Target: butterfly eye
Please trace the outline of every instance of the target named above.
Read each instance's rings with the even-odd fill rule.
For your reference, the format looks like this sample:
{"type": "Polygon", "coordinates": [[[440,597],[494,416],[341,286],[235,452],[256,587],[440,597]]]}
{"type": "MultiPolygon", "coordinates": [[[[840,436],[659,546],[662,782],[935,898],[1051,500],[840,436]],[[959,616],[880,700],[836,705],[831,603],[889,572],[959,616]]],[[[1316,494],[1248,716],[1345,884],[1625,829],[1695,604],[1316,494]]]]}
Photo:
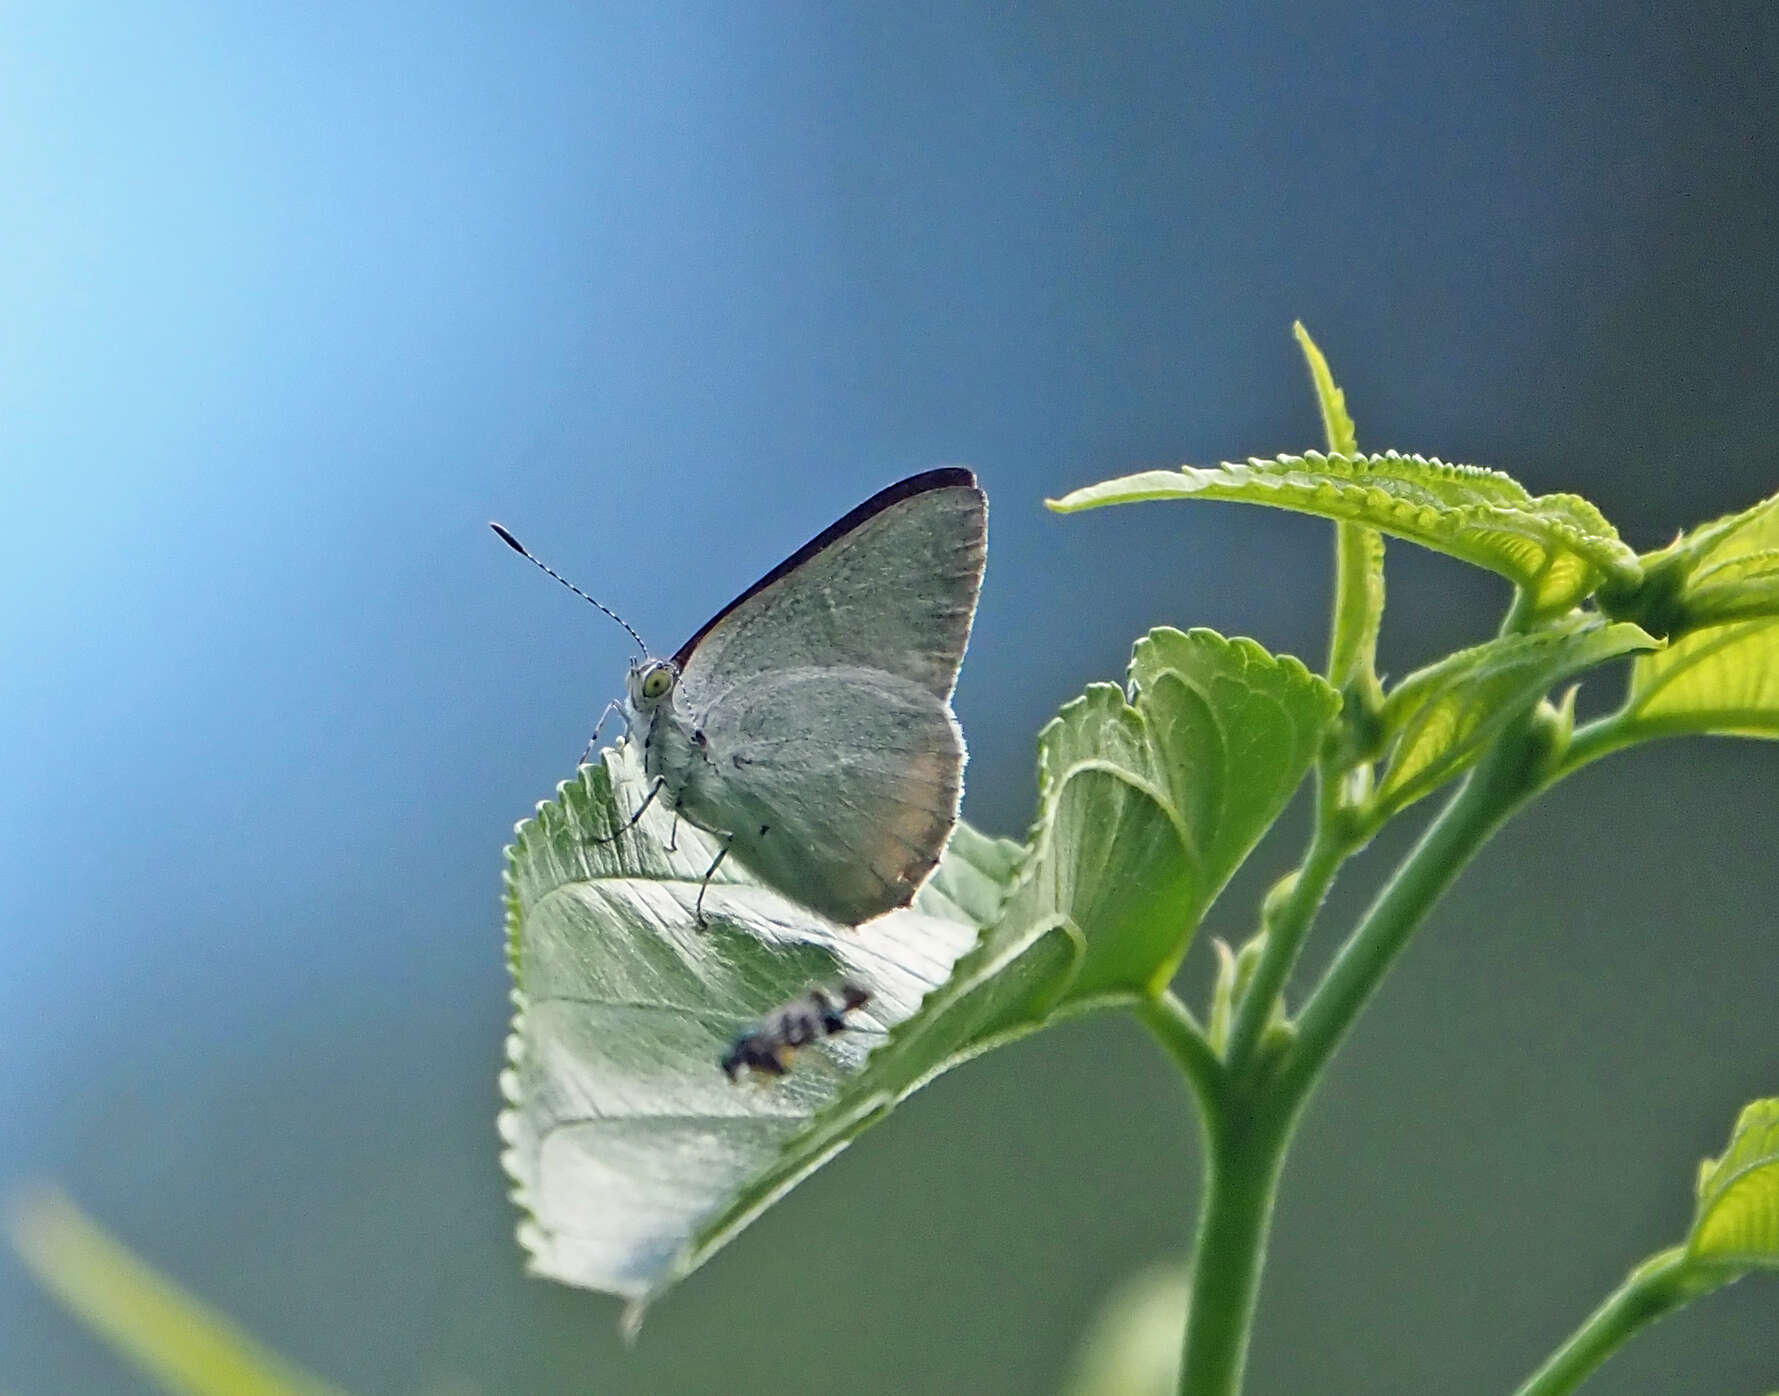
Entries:
{"type": "Polygon", "coordinates": [[[667,666],[661,666],[652,670],[643,680],[642,691],[644,698],[656,699],[665,695],[673,685],[673,674],[667,666]]]}

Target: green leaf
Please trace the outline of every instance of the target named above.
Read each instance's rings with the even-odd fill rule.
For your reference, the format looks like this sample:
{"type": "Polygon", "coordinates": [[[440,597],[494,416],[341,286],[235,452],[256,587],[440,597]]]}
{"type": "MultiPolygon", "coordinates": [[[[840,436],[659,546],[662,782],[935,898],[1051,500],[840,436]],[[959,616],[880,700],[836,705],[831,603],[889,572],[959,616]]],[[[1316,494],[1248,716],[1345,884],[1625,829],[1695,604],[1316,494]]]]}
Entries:
{"type": "Polygon", "coordinates": [[[1742,1110],[1723,1157],[1702,1163],[1697,1189],[1698,1208],[1687,1243],[1688,1256],[1696,1263],[1737,1269],[1779,1268],[1779,1098],[1753,1102],[1742,1110]]]}
{"type": "Polygon", "coordinates": [[[220,1314],[141,1260],[89,1219],[59,1192],[44,1191],[14,1200],[7,1230],[16,1253],[40,1283],[137,1369],[170,1391],[188,1396],[341,1396],[340,1390],[278,1357],[220,1314]]]}
{"type": "Polygon", "coordinates": [[[719,868],[706,896],[707,930],[696,926],[693,907],[716,845],[656,803],[633,828],[604,843],[642,802],[650,786],[624,743],[518,827],[507,870],[509,951],[516,1010],[501,1087],[509,1106],[499,1121],[515,1200],[527,1215],[519,1234],[536,1274],[641,1300],[686,1267],[688,1238],[774,1161],[783,1142],[830,1102],[888,1025],[908,1015],[975,938],[977,925],[996,908],[1017,849],[962,826],[915,904],[850,931],[836,928],[756,882],[731,858],[719,868]],[[730,1083],[717,1064],[738,1030],[806,989],[845,979],[864,984],[873,999],[849,1018],[858,1028],[805,1051],[779,1088],[730,1083]]]}
{"type": "Polygon", "coordinates": [[[1382,716],[1388,743],[1387,766],[1372,798],[1373,819],[1380,820],[1425,796],[1468,767],[1505,724],[1566,678],[1635,650],[1652,648],[1657,642],[1633,623],[1603,623],[1596,617],[1579,617],[1550,629],[1502,637],[1453,655],[1406,678],[1386,699],[1382,716]]]}
{"type": "Polygon", "coordinates": [[[1056,1016],[1154,993],[1170,979],[1206,906],[1301,782],[1339,697],[1295,660],[1273,658],[1251,642],[1163,629],[1140,641],[1132,658],[1132,695],[1098,684],[1064,708],[1040,736],[1040,805],[1031,840],[1000,916],[912,1017],[896,1026],[840,1097],[784,1145],[779,1162],[694,1238],[687,1269],[853,1135],[942,1071],[1039,1028],[1056,1016]]]}
{"type": "Polygon", "coordinates": [[[1065,1013],[1148,994],[1170,977],[1205,907],[1302,780],[1338,698],[1297,662],[1203,632],[1156,631],[1136,647],[1131,694],[1100,684],[1066,707],[1040,737],[1040,810],[1028,846],[987,839],[963,827],[915,907],[845,931],[821,924],[725,862],[705,902],[713,928],[697,932],[690,908],[712,848],[682,825],[678,852],[666,849],[672,815],[651,809],[634,830],[608,845],[589,842],[620,826],[647,789],[628,754],[613,754],[520,828],[509,866],[509,913],[518,1002],[502,1126],[534,1268],[557,1279],[624,1294],[640,1306],[685,1275],[897,1102],[941,1072],[1065,1013]],[[806,1053],[783,1083],[748,1090],[731,1085],[715,1067],[735,1028],[809,985],[847,976],[874,994],[860,1014],[880,1030],[843,1034],[806,1053]]]}
{"type": "Polygon", "coordinates": [[[1340,456],[1358,456],[1356,428],[1348,410],[1344,394],[1336,384],[1326,359],[1300,320],[1293,323],[1293,333],[1307,362],[1321,412],[1329,451],[1340,456]]]}
{"type": "Polygon", "coordinates": [[[1629,584],[1639,575],[1638,559],[1594,506],[1575,495],[1533,496],[1504,473],[1393,453],[1358,457],[1315,453],[1208,468],[1148,471],[1076,490],[1050,505],[1060,513],[1155,499],[1209,498],[1262,504],[1368,526],[1495,571],[1513,581],[1529,597],[1530,619],[1561,613],[1587,596],[1609,577],[1629,584]]]}
{"type": "Polygon", "coordinates": [[[1663,650],[1641,657],[1633,667],[1623,722],[1627,735],[1708,734],[1779,738],[1779,616],[1768,609],[1779,610],[1779,498],[1737,516],[1705,525],[1666,552],[1683,559],[1687,576],[1675,606],[1683,624],[1715,621],[1677,634],[1663,650]]]}
{"type": "Polygon", "coordinates": [[[1130,671],[1133,694],[1149,721],[1157,766],[1165,773],[1172,804],[1182,813],[1199,888],[1199,915],[1281,811],[1312,763],[1325,730],[1339,706],[1339,694],[1295,659],[1274,657],[1250,639],[1227,640],[1211,631],[1158,628],[1136,644],[1130,671]]]}
{"type": "MultiPolygon", "coordinates": [[[[1382,699],[1376,672],[1376,651],[1385,601],[1384,546],[1382,535],[1372,527],[1344,521],[1337,524],[1336,555],[1336,600],[1330,644],[1329,679],[1342,691],[1353,687],[1372,708],[1382,699]]],[[[1325,358],[1300,321],[1292,329],[1308,364],[1323,421],[1329,451],[1337,456],[1358,457],[1356,427],[1325,358]]]]}

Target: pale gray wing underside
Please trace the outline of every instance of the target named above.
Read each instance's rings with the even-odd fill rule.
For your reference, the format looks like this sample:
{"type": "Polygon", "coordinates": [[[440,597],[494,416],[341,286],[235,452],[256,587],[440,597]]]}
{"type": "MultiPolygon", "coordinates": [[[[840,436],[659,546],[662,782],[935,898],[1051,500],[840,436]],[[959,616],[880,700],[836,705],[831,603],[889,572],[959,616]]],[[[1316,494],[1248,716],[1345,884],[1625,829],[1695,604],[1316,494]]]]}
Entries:
{"type": "Polygon", "coordinates": [[[950,696],[969,635],[984,566],[987,504],[980,489],[968,483],[925,490],[889,505],[733,609],[696,640],[679,681],[678,702],[697,711],[760,674],[788,668],[850,666],[873,669],[907,679],[944,702],[950,696]]]}
{"type": "Polygon", "coordinates": [[[696,716],[706,744],[678,797],[689,816],[733,835],[729,850],[757,876],[841,925],[854,925],[907,903],[935,865],[957,817],[962,788],[963,738],[945,699],[908,678],[870,668],[822,666],[778,671],[735,688],[696,716]]]}

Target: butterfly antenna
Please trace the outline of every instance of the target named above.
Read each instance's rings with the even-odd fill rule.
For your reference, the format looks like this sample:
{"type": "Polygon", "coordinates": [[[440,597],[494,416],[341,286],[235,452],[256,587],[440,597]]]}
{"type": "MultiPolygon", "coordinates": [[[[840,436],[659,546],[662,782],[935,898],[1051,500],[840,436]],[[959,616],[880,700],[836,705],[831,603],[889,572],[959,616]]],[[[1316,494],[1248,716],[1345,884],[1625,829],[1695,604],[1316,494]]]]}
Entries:
{"type": "Polygon", "coordinates": [[[645,656],[649,654],[648,647],[632,626],[620,616],[567,580],[529,552],[514,535],[498,523],[490,523],[490,527],[511,548],[582,599],[586,601],[625,629],[645,656]]]}

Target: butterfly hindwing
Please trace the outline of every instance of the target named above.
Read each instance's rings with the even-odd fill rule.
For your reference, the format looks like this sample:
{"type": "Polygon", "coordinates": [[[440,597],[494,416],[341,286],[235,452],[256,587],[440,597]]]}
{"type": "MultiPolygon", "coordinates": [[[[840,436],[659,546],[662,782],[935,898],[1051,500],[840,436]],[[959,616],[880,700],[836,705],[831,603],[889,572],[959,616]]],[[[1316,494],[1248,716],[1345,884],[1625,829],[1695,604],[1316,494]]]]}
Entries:
{"type": "Polygon", "coordinates": [[[963,737],[947,704],[915,681],[879,670],[844,666],[802,667],[768,673],[733,688],[697,717],[704,758],[692,763],[677,800],[691,817],[731,834],[730,851],[763,880],[840,924],[853,925],[907,903],[935,865],[959,814],[964,756],[963,737]]]}

